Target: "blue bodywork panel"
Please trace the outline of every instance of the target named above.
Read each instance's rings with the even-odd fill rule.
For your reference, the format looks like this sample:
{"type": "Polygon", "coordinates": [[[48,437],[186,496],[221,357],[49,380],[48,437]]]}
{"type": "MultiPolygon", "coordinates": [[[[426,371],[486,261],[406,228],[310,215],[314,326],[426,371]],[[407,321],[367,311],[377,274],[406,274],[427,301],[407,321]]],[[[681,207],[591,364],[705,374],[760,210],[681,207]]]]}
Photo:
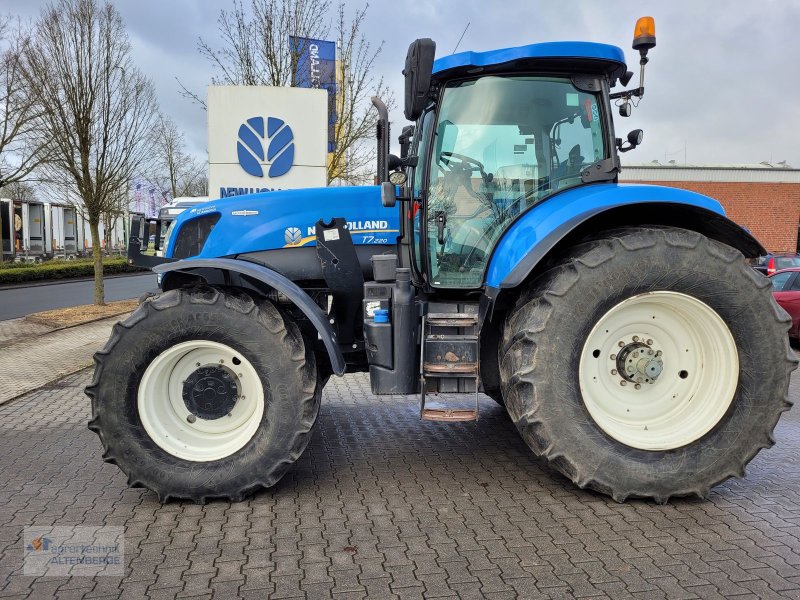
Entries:
{"type": "Polygon", "coordinates": [[[273,191],[213,200],[183,212],[176,219],[175,230],[166,249],[166,257],[172,257],[179,228],[188,220],[204,214],[219,213],[221,217],[210,234],[200,254],[193,258],[207,258],[222,257],[257,251],[316,245],[314,227],[319,218],[328,221],[336,217],[345,217],[354,244],[394,244],[399,233],[399,207],[388,208],[382,207],[379,186],[361,186],[357,187],[334,187],[273,191]]]}
{"type": "Polygon", "coordinates": [[[719,202],[706,196],[686,190],[652,185],[604,183],[578,187],[562,192],[532,208],[518,218],[498,241],[491,258],[485,276],[486,286],[500,288],[508,276],[521,261],[541,243],[563,235],[591,215],[620,206],[647,203],[661,203],[680,204],[698,207],[725,217],[724,210],[719,202]]]}
{"type": "Polygon", "coordinates": [[[523,46],[480,52],[467,51],[443,57],[433,61],[433,72],[434,76],[453,69],[464,67],[486,67],[503,64],[522,59],[553,58],[562,59],[566,58],[595,60],[615,63],[624,68],[625,64],[624,52],[618,47],[601,43],[564,41],[537,43],[523,46]]]}

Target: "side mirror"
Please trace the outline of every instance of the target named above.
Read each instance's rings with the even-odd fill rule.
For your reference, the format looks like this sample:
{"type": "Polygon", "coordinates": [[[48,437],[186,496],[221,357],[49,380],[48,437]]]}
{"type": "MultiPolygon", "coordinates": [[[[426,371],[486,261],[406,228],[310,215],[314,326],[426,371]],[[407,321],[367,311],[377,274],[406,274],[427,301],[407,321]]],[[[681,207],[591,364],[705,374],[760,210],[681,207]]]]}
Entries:
{"type": "Polygon", "coordinates": [[[404,113],[406,118],[411,121],[416,121],[424,110],[431,83],[433,63],[435,52],[435,42],[428,38],[416,39],[409,47],[403,72],[405,79],[405,96],[404,113]]]}

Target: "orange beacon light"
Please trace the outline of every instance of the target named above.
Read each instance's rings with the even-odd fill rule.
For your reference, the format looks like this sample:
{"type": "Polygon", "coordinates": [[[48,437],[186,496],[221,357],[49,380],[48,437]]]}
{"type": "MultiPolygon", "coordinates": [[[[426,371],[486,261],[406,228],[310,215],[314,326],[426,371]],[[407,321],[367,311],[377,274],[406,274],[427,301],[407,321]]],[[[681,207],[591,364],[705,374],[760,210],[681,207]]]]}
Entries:
{"type": "Polygon", "coordinates": [[[633,43],[632,45],[633,49],[638,50],[644,57],[649,49],[656,46],[655,22],[653,17],[646,16],[638,19],[635,26],[633,43]]]}

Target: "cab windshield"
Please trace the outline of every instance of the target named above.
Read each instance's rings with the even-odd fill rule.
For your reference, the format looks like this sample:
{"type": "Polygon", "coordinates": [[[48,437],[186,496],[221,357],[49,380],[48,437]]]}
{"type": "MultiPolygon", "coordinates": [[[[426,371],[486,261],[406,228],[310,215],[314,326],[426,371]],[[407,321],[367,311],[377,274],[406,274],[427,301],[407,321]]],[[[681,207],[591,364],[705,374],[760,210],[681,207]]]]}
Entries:
{"type": "Polygon", "coordinates": [[[605,140],[597,95],[577,90],[568,78],[521,76],[486,76],[478,79],[451,83],[444,91],[433,141],[433,152],[428,177],[427,228],[432,286],[479,288],[492,247],[512,219],[531,206],[557,191],[582,184],[581,171],[587,166],[606,157],[605,140]]]}

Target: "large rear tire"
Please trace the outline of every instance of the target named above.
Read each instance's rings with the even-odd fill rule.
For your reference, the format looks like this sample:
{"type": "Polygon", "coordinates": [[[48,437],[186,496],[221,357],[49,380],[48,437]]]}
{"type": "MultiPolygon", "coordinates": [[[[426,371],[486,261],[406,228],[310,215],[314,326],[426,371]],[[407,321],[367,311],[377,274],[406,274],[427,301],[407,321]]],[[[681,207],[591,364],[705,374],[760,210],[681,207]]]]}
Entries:
{"type": "Polygon", "coordinates": [[[106,346],[95,355],[96,366],[93,381],[85,390],[92,400],[93,417],[88,427],[99,434],[105,450],[104,459],[119,466],[132,486],[144,486],[156,492],[162,501],[172,498],[185,498],[201,503],[214,497],[238,501],[257,489],[273,486],[304,451],[318,413],[321,393],[313,351],[307,347],[297,325],[267,301],[257,302],[244,293],[205,287],[174,290],[146,299],[127,320],[116,325],[106,346]]]}
{"type": "Polygon", "coordinates": [[[745,466],[760,449],[773,445],[772,432],[782,412],[789,409],[788,390],[790,375],[798,363],[789,347],[786,332],[791,320],[773,300],[769,282],[749,268],[738,251],[691,231],[671,228],[631,228],[605,234],[570,250],[570,256],[537,278],[507,317],[500,354],[503,394],[509,414],[532,451],[582,488],[591,488],[621,501],[639,496],[665,503],[671,496],[707,496],[711,488],[732,476],[743,477],[745,466]]]}

